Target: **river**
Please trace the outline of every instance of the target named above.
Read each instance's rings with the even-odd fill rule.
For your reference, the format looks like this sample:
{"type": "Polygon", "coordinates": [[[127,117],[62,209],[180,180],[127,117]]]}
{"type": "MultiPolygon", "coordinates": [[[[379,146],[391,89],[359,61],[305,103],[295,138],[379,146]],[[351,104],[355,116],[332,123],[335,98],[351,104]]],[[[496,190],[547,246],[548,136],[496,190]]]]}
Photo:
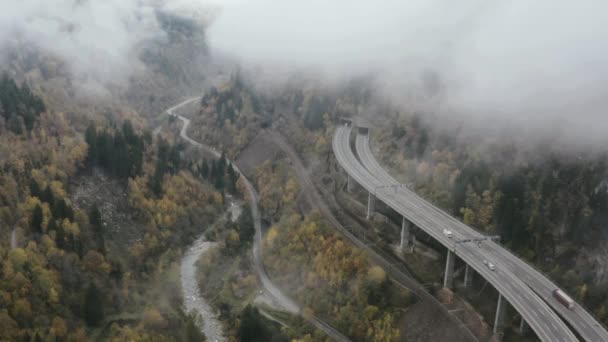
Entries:
{"type": "Polygon", "coordinates": [[[207,241],[201,235],[187,251],[184,256],[181,263],[181,277],[182,289],[184,301],[184,305],[187,312],[194,312],[198,314],[202,320],[197,322],[203,333],[209,342],[220,341],[226,341],[223,335],[222,326],[212,308],[201,294],[199,288],[196,276],[196,262],[202,254],[209,250],[215,243],[207,241]]]}
{"type": "MultiPolygon", "coordinates": [[[[203,233],[198,238],[189,248],[184,255],[181,262],[181,270],[180,275],[182,287],[182,291],[186,312],[196,312],[200,317],[202,321],[197,322],[203,333],[209,342],[214,342],[227,341],[223,334],[222,327],[213,309],[202,295],[201,295],[196,275],[197,271],[196,263],[202,255],[214,246],[215,242],[206,241],[203,233]]],[[[230,212],[232,222],[236,221],[242,210],[241,203],[231,201],[228,211],[230,212]]]]}

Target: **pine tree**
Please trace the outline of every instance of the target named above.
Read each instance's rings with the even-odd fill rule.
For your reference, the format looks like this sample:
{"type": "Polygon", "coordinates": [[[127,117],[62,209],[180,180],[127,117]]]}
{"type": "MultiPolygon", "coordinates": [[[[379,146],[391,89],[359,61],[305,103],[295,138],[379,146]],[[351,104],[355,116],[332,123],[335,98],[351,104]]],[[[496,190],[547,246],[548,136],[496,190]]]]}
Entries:
{"type": "Polygon", "coordinates": [[[237,225],[239,236],[240,241],[244,243],[253,241],[253,237],[255,233],[253,217],[252,216],[250,208],[248,204],[243,206],[243,209],[237,221],[237,225]]]}
{"type": "Polygon", "coordinates": [[[36,197],[40,198],[41,194],[41,190],[39,185],[35,179],[31,179],[30,186],[30,194],[32,197],[36,197]]]}
{"type": "Polygon", "coordinates": [[[218,172],[216,177],[214,181],[214,187],[218,190],[224,190],[225,186],[225,178],[223,174],[218,172]]]}
{"type": "Polygon", "coordinates": [[[36,118],[35,114],[29,111],[22,115],[22,116],[25,127],[28,132],[31,132],[34,126],[34,125],[36,118]]]}
{"type": "Polygon", "coordinates": [[[51,206],[53,206],[55,201],[54,196],[54,195],[50,186],[47,186],[41,195],[41,197],[40,199],[44,202],[48,203],[51,206]]]}
{"type": "Polygon", "coordinates": [[[96,326],[102,320],[104,316],[103,307],[103,301],[102,294],[94,283],[91,283],[88,288],[85,295],[84,304],[84,316],[85,320],[89,326],[96,326]]]}
{"type": "Polygon", "coordinates": [[[169,158],[169,152],[170,146],[164,139],[160,139],[158,145],[158,149],[156,167],[155,172],[153,176],[150,181],[150,187],[155,194],[155,195],[160,196],[162,192],[162,184],[163,178],[165,174],[168,170],[169,158]]]}
{"type": "Polygon", "coordinates": [[[205,337],[201,332],[195,322],[194,316],[190,315],[187,318],[186,326],[185,330],[186,340],[188,342],[200,342],[207,341],[205,337]]]}
{"type": "Polygon", "coordinates": [[[112,159],[111,159],[113,152],[113,137],[106,131],[102,131],[97,134],[97,149],[98,157],[96,163],[103,168],[108,171],[112,171],[112,159]]]}
{"type": "Polygon", "coordinates": [[[102,219],[101,214],[97,206],[97,205],[94,204],[91,208],[89,212],[89,222],[93,227],[96,232],[101,232],[102,230],[102,219]]]}
{"type": "Polygon", "coordinates": [[[129,153],[131,166],[130,171],[130,176],[135,177],[141,175],[143,168],[144,143],[142,138],[136,136],[132,138],[133,142],[129,147],[129,153]]]}
{"type": "Polygon", "coordinates": [[[232,194],[236,194],[237,190],[237,188],[236,184],[238,180],[239,176],[232,165],[231,163],[227,168],[228,191],[228,192],[232,194]]]}
{"type": "Polygon", "coordinates": [[[42,225],[44,216],[43,215],[43,211],[40,205],[37,204],[35,208],[34,209],[31,222],[31,227],[32,231],[38,233],[42,233],[43,229],[42,225]]]}
{"type": "Polygon", "coordinates": [[[122,133],[128,145],[135,145],[137,142],[138,138],[136,134],[130,121],[131,120],[125,120],[123,123],[122,129],[122,133]]]}
{"type": "Polygon", "coordinates": [[[205,179],[207,179],[209,175],[209,167],[208,162],[206,158],[204,158],[202,163],[201,172],[201,177],[205,179]]]}
{"type": "Polygon", "coordinates": [[[118,285],[122,281],[124,273],[122,264],[120,262],[116,261],[111,261],[111,269],[109,274],[110,278],[112,278],[118,285]]]}
{"type": "Polygon", "coordinates": [[[113,159],[112,165],[113,174],[120,179],[125,179],[130,176],[131,166],[131,162],[126,141],[122,134],[118,131],[114,136],[114,144],[113,149],[114,151],[112,155],[113,159]]]}
{"type": "Polygon", "coordinates": [[[65,233],[62,226],[61,225],[57,225],[55,219],[50,219],[47,231],[51,231],[54,230],[55,232],[55,243],[58,248],[63,249],[65,248],[65,233]]]}
{"type": "Polygon", "coordinates": [[[217,172],[216,161],[213,159],[212,158],[210,165],[209,179],[212,181],[214,181],[217,176],[216,177],[217,172]]]}
{"type": "Polygon", "coordinates": [[[91,123],[87,128],[85,135],[85,140],[88,145],[88,153],[86,162],[88,167],[92,167],[95,166],[98,160],[99,156],[98,157],[99,152],[98,147],[98,139],[95,124],[91,123]]]}
{"type": "Polygon", "coordinates": [[[169,171],[172,175],[173,174],[177,173],[181,167],[181,157],[179,149],[180,148],[176,145],[170,149],[168,160],[170,166],[169,167],[169,171]]]}
{"type": "Polygon", "coordinates": [[[0,81],[0,112],[7,121],[9,129],[16,134],[22,134],[24,127],[28,133],[33,129],[36,120],[40,113],[44,112],[46,109],[42,100],[33,94],[28,86],[24,84],[19,88],[14,81],[5,73],[0,81]]]}
{"type": "Polygon", "coordinates": [[[218,173],[223,174],[226,172],[227,160],[225,152],[222,152],[220,159],[218,161],[217,169],[218,173]]]}
{"type": "Polygon", "coordinates": [[[75,240],[73,233],[68,233],[67,238],[67,242],[65,246],[66,247],[65,249],[72,252],[76,251],[76,247],[75,240]]]}
{"type": "Polygon", "coordinates": [[[66,218],[70,220],[71,221],[75,220],[74,219],[73,209],[68,205],[64,198],[57,200],[56,200],[52,208],[52,213],[54,218],[62,219],[66,218]]]}
{"type": "Polygon", "coordinates": [[[9,116],[8,125],[9,129],[14,133],[18,135],[22,134],[23,130],[21,120],[16,114],[9,116]]]}
{"type": "Polygon", "coordinates": [[[241,322],[240,326],[238,330],[238,336],[240,341],[247,341],[251,342],[264,341],[268,341],[271,339],[271,335],[265,326],[263,322],[260,314],[257,308],[247,305],[241,314],[241,322]]]}

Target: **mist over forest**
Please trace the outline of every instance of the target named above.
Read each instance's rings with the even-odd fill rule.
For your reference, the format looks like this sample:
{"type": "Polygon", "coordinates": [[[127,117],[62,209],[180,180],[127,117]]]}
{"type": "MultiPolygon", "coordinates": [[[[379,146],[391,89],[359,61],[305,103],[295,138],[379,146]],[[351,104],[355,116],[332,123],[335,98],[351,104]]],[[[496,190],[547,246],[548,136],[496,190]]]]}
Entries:
{"type": "Polygon", "coordinates": [[[242,62],[269,66],[275,64],[302,67],[318,67],[331,76],[340,77],[374,74],[376,83],[391,100],[408,108],[440,113],[445,116],[461,116],[471,121],[481,121],[483,126],[502,121],[508,124],[513,122],[534,134],[540,132],[546,134],[563,127],[564,138],[570,143],[603,141],[605,123],[606,91],[604,85],[608,75],[608,69],[601,57],[608,48],[608,29],[605,25],[604,3],[600,1],[485,1],[471,0],[455,2],[441,1],[330,1],[283,1],[279,4],[264,0],[252,1],[226,1],[224,10],[209,28],[210,44],[216,49],[228,51],[241,58],[242,62]],[[434,74],[434,84],[429,84],[428,73],[434,74]]]}
{"type": "Polygon", "coordinates": [[[245,67],[267,75],[259,79],[283,81],[285,75],[300,70],[312,71],[327,83],[364,76],[369,77],[377,93],[406,110],[439,113],[442,117],[461,118],[479,129],[488,128],[491,133],[496,122],[512,123],[526,131],[525,137],[548,134],[557,129],[568,144],[603,143],[606,90],[602,87],[608,77],[608,70],[601,57],[608,48],[608,29],[604,26],[606,5],[599,0],[567,1],[495,1],[466,0],[456,3],[444,1],[406,1],[386,0],[379,2],[338,0],[329,2],[317,0],[304,2],[289,0],[278,3],[269,0],[149,1],[49,1],[29,0],[14,4],[0,13],[0,42],[5,44],[16,39],[32,42],[66,59],[75,75],[88,87],[93,88],[107,84],[122,83],[143,67],[137,53],[145,41],[167,38],[158,16],[159,12],[183,16],[205,27],[211,53],[219,57],[232,56],[245,67]]]}

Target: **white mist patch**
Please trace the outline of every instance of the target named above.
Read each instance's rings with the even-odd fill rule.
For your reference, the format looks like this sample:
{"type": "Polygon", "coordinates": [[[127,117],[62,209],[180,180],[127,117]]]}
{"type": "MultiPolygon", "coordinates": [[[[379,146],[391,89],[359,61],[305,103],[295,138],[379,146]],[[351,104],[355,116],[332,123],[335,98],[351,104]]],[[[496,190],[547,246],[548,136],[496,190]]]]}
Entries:
{"type": "Polygon", "coordinates": [[[499,0],[495,1],[479,0],[450,1],[446,0],[381,0],[377,1],[359,0],[310,1],[288,0],[214,0],[222,6],[222,12],[210,29],[209,35],[212,48],[231,53],[246,63],[269,66],[270,70],[286,65],[298,68],[311,66],[347,77],[376,71],[381,86],[393,100],[415,108],[417,101],[434,106],[429,109],[450,114],[461,113],[486,119],[495,117],[527,124],[563,122],[576,128],[572,133],[574,139],[598,138],[597,134],[587,135],[588,127],[592,125],[600,132],[608,128],[608,121],[604,116],[607,100],[608,63],[604,57],[608,51],[608,2],[597,0],[570,1],[566,0],[499,0]],[[431,94],[425,89],[423,77],[429,71],[437,75],[439,89],[431,94]]]}
{"type": "Polygon", "coordinates": [[[262,62],[277,62],[283,64],[306,64],[322,66],[336,66],[345,62],[350,64],[377,63],[387,59],[386,49],[401,48],[406,42],[407,33],[402,30],[403,24],[411,20],[415,20],[414,16],[429,6],[420,2],[409,2],[405,5],[400,0],[385,0],[375,6],[373,2],[340,0],[329,1],[317,0],[304,1],[290,0],[279,1],[265,0],[215,0],[222,8],[222,12],[209,31],[210,44],[216,49],[233,53],[249,61],[262,62]]]}
{"type": "Polygon", "coordinates": [[[141,41],[160,34],[153,8],[138,1],[106,0],[102,1],[38,0],[23,0],[2,7],[0,14],[0,42],[7,42],[14,38],[36,44],[42,48],[64,58],[76,74],[86,83],[119,83],[137,67],[133,48],[141,41]]]}
{"type": "Polygon", "coordinates": [[[64,60],[73,74],[72,81],[77,82],[79,90],[85,93],[102,94],[108,85],[125,85],[130,76],[143,69],[143,65],[139,59],[139,48],[151,40],[166,39],[167,35],[162,29],[157,17],[157,10],[188,19],[198,20],[204,8],[199,1],[170,0],[21,0],[0,5],[0,47],[10,43],[31,44],[64,60]]]}

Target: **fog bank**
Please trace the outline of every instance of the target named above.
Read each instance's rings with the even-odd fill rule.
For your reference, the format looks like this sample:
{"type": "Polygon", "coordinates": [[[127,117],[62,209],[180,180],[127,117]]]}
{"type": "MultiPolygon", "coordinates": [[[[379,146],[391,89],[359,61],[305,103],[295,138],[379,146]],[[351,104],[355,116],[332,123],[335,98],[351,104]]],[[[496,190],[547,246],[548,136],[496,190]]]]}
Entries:
{"type": "Polygon", "coordinates": [[[483,121],[497,119],[514,122],[533,132],[550,130],[553,124],[568,127],[571,142],[605,141],[603,131],[608,128],[608,120],[606,116],[608,68],[605,56],[608,51],[608,3],[597,0],[568,1],[564,0],[508,1],[465,0],[461,1],[435,0],[382,0],[378,1],[346,0],[327,1],[215,0],[223,9],[208,32],[211,48],[236,55],[244,64],[265,66],[269,70],[287,66],[317,68],[333,76],[348,77],[373,72],[377,74],[378,85],[393,101],[413,110],[431,111],[483,121]]]}
{"type": "Polygon", "coordinates": [[[63,59],[80,88],[84,88],[97,93],[109,85],[125,85],[130,76],[142,70],[143,66],[138,55],[138,50],[146,41],[166,39],[167,34],[162,28],[157,16],[158,11],[196,20],[204,14],[203,6],[197,5],[197,1],[141,0],[22,0],[0,5],[0,47],[23,44],[37,46],[45,53],[49,53],[63,59]]]}

